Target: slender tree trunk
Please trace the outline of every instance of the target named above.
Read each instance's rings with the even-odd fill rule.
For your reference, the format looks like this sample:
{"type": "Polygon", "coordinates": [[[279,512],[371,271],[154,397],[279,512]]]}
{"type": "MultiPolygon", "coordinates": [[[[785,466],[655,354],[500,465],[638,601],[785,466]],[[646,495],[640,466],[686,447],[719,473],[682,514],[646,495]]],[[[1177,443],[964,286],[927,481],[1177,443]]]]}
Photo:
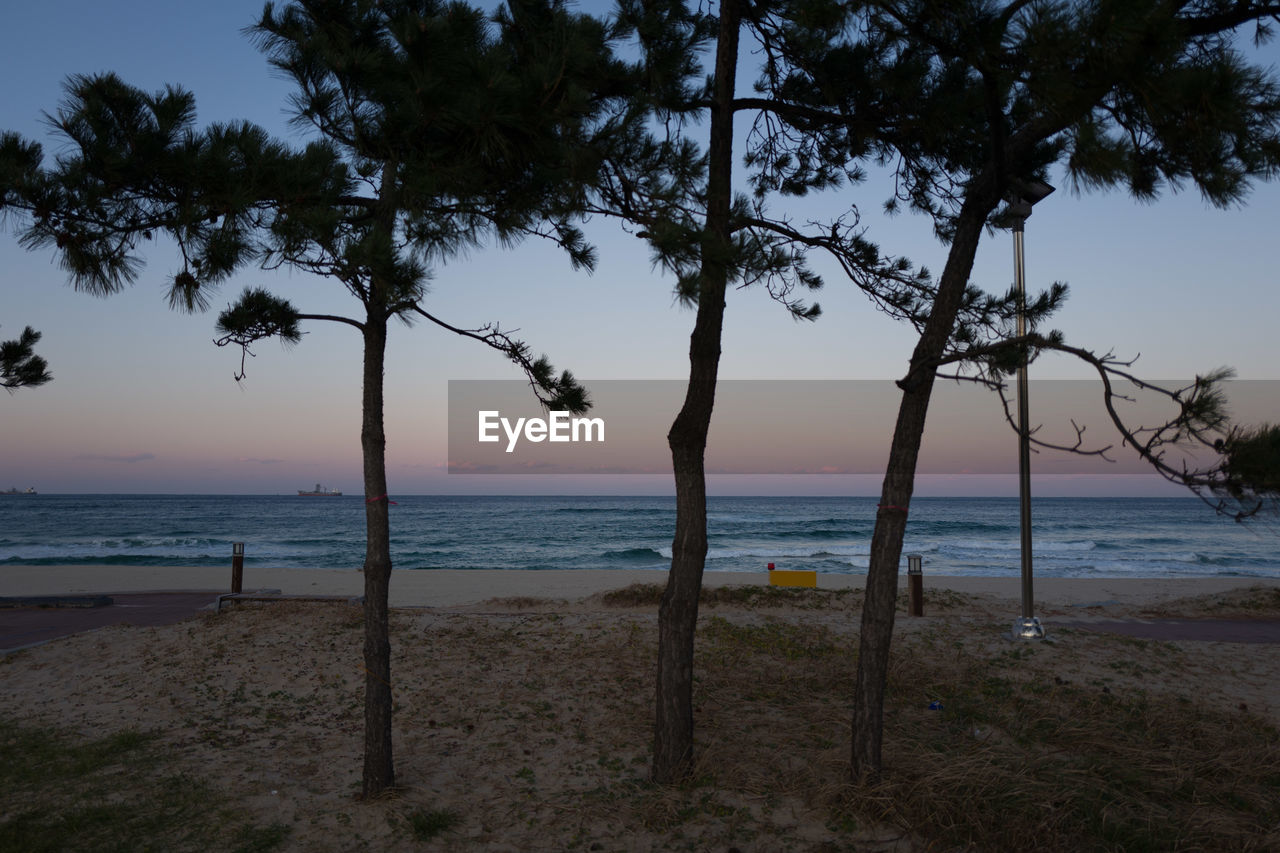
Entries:
{"type": "Polygon", "coordinates": [[[907,379],[898,383],[903,391],[874,528],[862,616],[852,719],[851,769],[854,780],[874,779],[882,770],[883,706],[897,595],[898,572],[918,458],[938,360],[943,355],[953,330],[986,218],[996,203],[979,199],[967,203],[961,213],[932,311],[913,354],[907,379]]]}
{"type": "Polygon", "coordinates": [[[365,738],[362,792],[365,797],[375,796],[394,786],[394,767],[392,747],[392,701],[388,607],[389,584],[392,566],[390,552],[383,407],[384,365],[388,321],[371,313],[364,329],[363,413],[361,437],[363,449],[367,536],[365,567],[364,620],[365,738]]]}
{"type": "Polygon", "coordinates": [[[690,375],[685,401],[669,433],[676,490],[676,526],[669,579],[660,604],[653,779],[663,784],[687,776],[693,756],[693,656],[699,598],[707,548],[704,455],[714,402],[728,277],[727,262],[730,250],[733,100],[738,47],[739,0],[723,0],[721,6],[709,148],[707,220],[704,235],[697,315],[690,341],[690,375]]]}

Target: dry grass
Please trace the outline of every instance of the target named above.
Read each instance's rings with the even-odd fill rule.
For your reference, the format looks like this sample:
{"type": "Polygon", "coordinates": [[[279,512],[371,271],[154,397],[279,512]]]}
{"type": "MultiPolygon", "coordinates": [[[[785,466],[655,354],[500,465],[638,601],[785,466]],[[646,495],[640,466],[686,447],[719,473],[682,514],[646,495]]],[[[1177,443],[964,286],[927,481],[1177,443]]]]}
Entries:
{"type": "Polygon", "coordinates": [[[1261,617],[1280,618],[1280,587],[1257,587],[1249,588],[1189,599],[1178,600],[1140,609],[1142,615],[1151,617],[1182,616],[1196,616],[1216,618],[1256,618],[1261,617]]]}
{"type": "Polygon", "coordinates": [[[0,663],[0,715],[97,734],[138,728],[153,733],[169,758],[155,773],[188,775],[229,797],[254,825],[290,827],[284,850],[859,850],[1025,850],[1031,838],[1038,850],[1263,850],[1280,848],[1280,702],[1275,699],[1276,656],[1235,671],[1224,665],[1238,650],[1218,644],[1168,644],[1066,630],[1058,642],[1018,646],[1001,639],[1007,609],[957,596],[926,611],[947,614],[922,620],[899,619],[886,712],[886,778],[874,788],[846,783],[857,594],[733,587],[702,612],[696,664],[697,763],[690,783],[673,789],[647,783],[657,599],[645,588],[552,611],[527,602],[489,603],[485,612],[431,610],[394,612],[397,773],[402,787],[395,797],[371,803],[357,802],[361,721],[360,621],[351,607],[299,603],[249,607],[163,629],[110,629],[23,652],[0,663]]]}
{"type": "MultiPolygon", "coordinates": [[[[749,585],[725,585],[704,588],[700,591],[699,606],[712,608],[719,607],[756,610],[824,610],[861,608],[864,590],[852,588],[826,589],[749,585]]],[[[604,606],[614,608],[658,608],[664,589],[662,585],[641,583],[604,593],[594,598],[604,606]]],[[[925,590],[922,599],[927,612],[944,611],[964,606],[970,599],[962,594],[939,588],[925,590]]],[[[906,614],[908,607],[908,594],[904,589],[897,598],[897,611],[906,614]]]]}
{"type": "Polygon", "coordinates": [[[885,753],[893,755],[893,772],[877,791],[885,805],[879,817],[902,825],[935,827],[936,837],[962,848],[1011,851],[1033,836],[1039,849],[1143,851],[1276,849],[1280,844],[1280,754],[1274,713],[1266,718],[1198,694],[1190,669],[1199,649],[1110,637],[1072,639],[1077,648],[1015,647],[984,655],[984,643],[953,635],[945,637],[955,654],[921,654],[926,648],[941,650],[937,642],[899,651],[892,683],[895,711],[885,753]],[[928,711],[925,698],[941,700],[942,711],[928,711]]]}
{"type": "MultiPolygon", "coordinates": [[[[713,608],[719,606],[755,609],[779,608],[796,609],[823,609],[861,604],[862,591],[851,589],[830,590],[750,585],[726,585],[728,586],[704,587],[700,592],[699,605],[713,608]]],[[[620,608],[657,608],[665,588],[659,584],[634,584],[627,587],[601,594],[598,599],[604,606],[620,608]]]]}

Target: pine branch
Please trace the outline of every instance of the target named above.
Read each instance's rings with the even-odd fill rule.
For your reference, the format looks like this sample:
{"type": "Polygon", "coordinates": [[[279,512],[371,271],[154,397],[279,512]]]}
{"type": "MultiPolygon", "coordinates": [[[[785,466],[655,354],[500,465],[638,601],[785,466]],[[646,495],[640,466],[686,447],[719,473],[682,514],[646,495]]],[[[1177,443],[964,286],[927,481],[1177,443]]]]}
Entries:
{"type": "Polygon", "coordinates": [[[414,306],[413,310],[433,323],[455,334],[479,341],[502,353],[525,373],[529,385],[541,405],[547,410],[566,411],[576,415],[583,414],[591,408],[591,402],[586,390],[569,371],[563,371],[557,378],[550,363],[545,356],[533,359],[528,345],[512,337],[510,333],[502,331],[497,324],[488,324],[476,329],[465,329],[454,326],[440,319],[418,306],[414,306]]]}
{"type": "MultiPolygon", "coordinates": [[[[1280,3],[1260,3],[1243,0],[1231,4],[1225,8],[1220,6],[1207,14],[1188,13],[1179,16],[1179,20],[1183,23],[1190,35],[1195,36],[1215,35],[1233,30],[1244,24],[1267,18],[1280,19],[1280,3]]],[[[1196,4],[1186,3],[1191,6],[1196,4]]]]}
{"type": "MultiPolygon", "coordinates": [[[[1031,334],[951,354],[926,365],[915,365],[901,383],[920,371],[956,363],[987,363],[1003,354],[1023,354],[1031,350],[1047,350],[1068,354],[1093,367],[1102,383],[1102,401],[1109,420],[1127,444],[1164,479],[1187,488],[1220,513],[1242,521],[1259,513],[1268,503],[1280,507],[1280,462],[1271,447],[1280,448],[1280,429],[1265,425],[1251,428],[1229,422],[1220,385],[1234,374],[1222,369],[1196,378],[1190,385],[1172,389],[1139,378],[1128,369],[1134,363],[1065,344],[1059,337],[1031,334]],[[1128,424],[1116,406],[1117,401],[1133,399],[1116,390],[1116,381],[1130,382],[1136,390],[1163,398],[1176,406],[1176,413],[1163,422],[1152,426],[1128,424]],[[1210,454],[1214,461],[1195,466],[1170,460],[1170,453],[1191,451],[1210,454]]],[[[1111,446],[1092,449],[1084,448],[1084,428],[1071,421],[1078,441],[1073,445],[1055,444],[1031,437],[1039,447],[1105,458],[1111,446]]],[[[1004,383],[989,375],[975,379],[999,393],[1008,424],[1019,431],[1004,393],[1004,383]]]]}
{"type": "MultiPolygon", "coordinates": [[[[238,345],[242,351],[241,368],[234,377],[238,383],[246,376],[245,359],[253,356],[250,345],[266,338],[279,337],[284,344],[297,344],[301,339],[301,332],[298,326],[300,316],[289,302],[273,295],[261,288],[246,288],[235,305],[230,305],[220,315],[217,322],[217,330],[223,334],[214,340],[216,346],[238,345]]],[[[343,318],[333,318],[360,327],[359,323],[343,318]]]]}
{"type": "Polygon", "coordinates": [[[51,381],[53,377],[48,371],[46,360],[35,354],[34,348],[41,338],[42,334],[27,326],[18,339],[0,342],[0,386],[11,393],[20,387],[37,387],[51,381]]]}

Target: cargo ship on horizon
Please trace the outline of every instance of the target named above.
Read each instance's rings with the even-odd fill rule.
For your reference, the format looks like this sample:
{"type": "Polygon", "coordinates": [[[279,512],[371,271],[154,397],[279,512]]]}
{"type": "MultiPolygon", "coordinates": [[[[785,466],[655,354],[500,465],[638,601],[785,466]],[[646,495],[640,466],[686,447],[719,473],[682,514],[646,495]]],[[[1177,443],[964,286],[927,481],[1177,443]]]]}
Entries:
{"type": "Polygon", "coordinates": [[[322,496],[326,497],[333,496],[343,496],[341,491],[324,487],[317,482],[313,490],[297,490],[297,496],[322,496]]]}

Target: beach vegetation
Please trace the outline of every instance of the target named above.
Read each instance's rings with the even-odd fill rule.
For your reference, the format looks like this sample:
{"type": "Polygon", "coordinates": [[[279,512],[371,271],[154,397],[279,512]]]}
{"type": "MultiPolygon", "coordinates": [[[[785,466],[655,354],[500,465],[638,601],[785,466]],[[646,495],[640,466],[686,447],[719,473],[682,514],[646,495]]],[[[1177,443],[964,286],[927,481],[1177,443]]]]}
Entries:
{"type": "Polygon", "coordinates": [[[297,85],[289,104],[295,124],[311,136],[302,148],[290,148],[247,121],[196,127],[194,95],[174,85],[150,94],[109,73],[73,76],[66,84],[66,100],[49,119],[60,138],[60,153],[47,168],[41,146],[7,132],[0,136],[0,204],[26,248],[53,250],[76,289],[99,295],[114,293],[137,279],[154,238],[165,235],[178,248],[179,264],[167,288],[170,306],[183,312],[207,309],[219,284],[248,267],[308,274],[345,290],[355,303],[351,316],[306,312],[264,286],[248,288],[217,317],[218,344],[240,348],[240,381],[252,346],[267,338],[297,345],[306,323],[337,323],[361,336],[363,358],[361,444],[364,466],[366,545],[364,560],[365,741],[363,791],[371,797],[394,786],[387,602],[391,568],[383,393],[388,331],[394,321],[424,321],[497,349],[523,371],[538,400],[552,409],[580,415],[590,404],[582,385],[495,324],[472,330],[451,325],[423,307],[430,269],[492,238],[505,245],[533,235],[560,245],[574,268],[590,268],[595,256],[574,223],[584,186],[597,178],[601,139],[628,132],[622,65],[610,53],[610,27],[588,16],[570,13],[560,0],[514,0],[491,16],[476,7],[436,0],[298,0],[268,5],[249,31],[273,67],[297,85]]]}
{"type": "Polygon", "coordinates": [[[485,605],[499,606],[505,609],[518,610],[545,610],[563,602],[526,596],[512,596],[495,598],[486,600],[485,605]]]}
{"type": "Polygon", "coordinates": [[[603,604],[610,607],[626,608],[657,607],[660,602],[664,587],[660,584],[636,583],[623,588],[608,591],[601,594],[600,599],[603,604]]]}
{"type": "Polygon", "coordinates": [[[409,814],[407,819],[413,838],[420,842],[431,841],[455,826],[461,821],[459,815],[449,809],[425,810],[420,809],[409,814]]]}
{"type": "MultiPolygon", "coordinates": [[[[861,606],[863,590],[854,588],[825,589],[784,587],[768,585],[735,584],[701,588],[699,595],[700,606],[713,608],[778,609],[828,609],[834,606],[861,606]]],[[[658,608],[665,588],[659,584],[638,583],[603,593],[598,597],[605,606],[623,608],[658,608]]],[[[934,588],[924,590],[923,603],[926,613],[959,609],[970,603],[971,597],[951,590],[934,588]]],[[[909,598],[905,591],[898,596],[897,608],[902,614],[909,611],[909,598]]],[[[537,602],[519,605],[504,599],[497,601],[523,607],[533,607],[537,602]]]]}
{"type": "Polygon", "coordinates": [[[1195,599],[1167,602],[1142,608],[1142,615],[1152,617],[1166,616],[1172,613],[1186,613],[1190,608],[1203,615],[1226,616],[1280,617],[1280,588],[1262,585],[1255,585],[1246,588],[1195,599]]]}
{"type": "Polygon", "coordinates": [[[1181,643],[1182,657],[1165,661],[1167,676],[1139,680],[1106,664],[1135,656],[1122,636],[1082,631],[1055,645],[1012,647],[993,618],[1008,605],[979,600],[920,630],[902,630],[893,650],[886,696],[886,768],[875,783],[841,780],[851,739],[847,718],[857,636],[843,605],[764,612],[726,608],[703,618],[697,652],[698,752],[692,774],[674,786],[651,781],[643,738],[652,716],[653,615],[616,609],[574,608],[557,621],[522,610],[438,613],[393,610],[398,697],[413,712],[400,718],[402,787],[392,796],[356,802],[361,784],[345,730],[358,729],[359,715],[341,709],[353,687],[334,675],[359,668],[358,655],[333,656],[322,642],[338,630],[355,642],[362,628],[346,624],[346,606],[315,604],[229,611],[192,638],[183,626],[118,632],[111,667],[84,668],[88,637],[42,646],[8,658],[0,712],[15,722],[0,738],[4,751],[0,767],[8,815],[37,812],[52,826],[63,812],[99,805],[94,789],[125,807],[129,825],[109,844],[63,840],[62,849],[119,850],[307,849],[317,853],[406,849],[727,850],[1026,849],[1026,838],[1048,853],[1121,849],[1247,851],[1275,848],[1280,817],[1280,733],[1273,703],[1241,710],[1253,679],[1221,681],[1222,663],[1239,652],[1216,643],[1181,643]],[[214,656],[211,642],[249,632],[263,654],[247,658],[234,642],[214,656]],[[223,707],[242,682],[250,712],[229,717],[223,707]],[[168,681],[178,703],[154,703],[143,686],[168,681]],[[144,644],[163,648],[162,672],[131,652],[144,644]],[[190,837],[173,832],[176,815],[193,826],[190,837]],[[224,732],[215,742],[198,737],[204,726],[224,732]],[[473,669],[480,658],[493,665],[482,678],[473,669]],[[185,791],[200,809],[183,814],[185,791]],[[203,819],[225,821],[204,836],[203,819]]]}
{"type": "Polygon", "coordinates": [[[765,651],[792,661],[818,658],[842,652],[842,648],[835,643],[827,631],[809,626],[802,626],[771,618],[757,624],[746,624],[736,623],[720,616],[712,616],[702,627],[704,639],[714,648],[746,654],[765,651]]]}
{"type": "MultiPolygon", "coordinates": [[[[830,590],[736,584],[701,588],[699,592],[699,604],[710,607],[738,607],[752,609],[786,608],[824,609],[840,603],[857,603],[862,595],[860,590],[848,588],[830,590]]],[[[606,606],[624,608],[651,608],[659,606],[666,587],[659,584],[638,583],[600,594],[600,602],[606,606]]]]}
{"type": "Polygon", "coordinates": [[[262,853],[282,849],[290,834],[289,827],[277,823],[259,824],[235,811],[232,798],[203,780],[171,768],[157,733],[126,729],[94,739],[86,739],[74,733],[0,718],[0,786],[5,792],[5,809],[0,821],[0,851],[12,853],[57,853],[61,851],[203,851],[216,849],[246,853],[262,853]]]}

